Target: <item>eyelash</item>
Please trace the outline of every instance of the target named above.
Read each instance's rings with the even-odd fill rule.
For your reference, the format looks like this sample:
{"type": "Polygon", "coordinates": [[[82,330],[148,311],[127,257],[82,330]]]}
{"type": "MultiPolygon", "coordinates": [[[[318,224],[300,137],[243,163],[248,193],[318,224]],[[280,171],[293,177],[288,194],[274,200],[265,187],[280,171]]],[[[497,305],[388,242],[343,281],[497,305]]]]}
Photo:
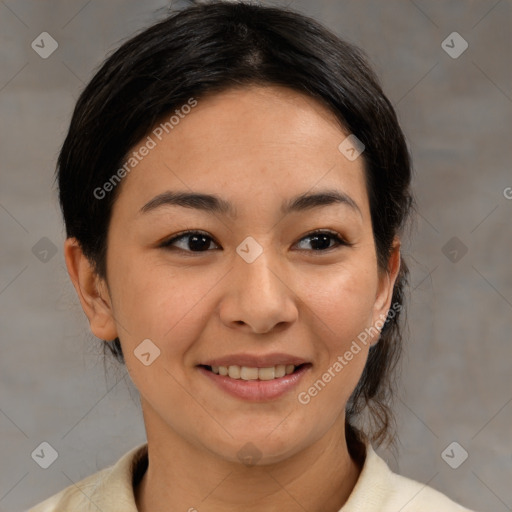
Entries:
{"type": "MultiPolygon", "coordinates": [[[[302,237],[299,241],[319,235],[327,235],[336,241],[337,245],[319,250],[299,250],[302,251],[320,253],[325,253],[334,249],[340,248],[344,246],[350,247],[354,245],[353,243],[349,243],[336,232],[327,230],[316,230],[302,237]]],[[[162,248],[171,248],[173,243],[179,240],[196,235],[203,236],[210,239],[212,241],[217,245],[213,238],[204,232],[196,230],[189,230],[163,242],[159,247],[162,248]]],[[[177,248],[177,250],[185,253],[196,254],[210,252],[210,248],[204,251],[194,251],[177,248]]]]}

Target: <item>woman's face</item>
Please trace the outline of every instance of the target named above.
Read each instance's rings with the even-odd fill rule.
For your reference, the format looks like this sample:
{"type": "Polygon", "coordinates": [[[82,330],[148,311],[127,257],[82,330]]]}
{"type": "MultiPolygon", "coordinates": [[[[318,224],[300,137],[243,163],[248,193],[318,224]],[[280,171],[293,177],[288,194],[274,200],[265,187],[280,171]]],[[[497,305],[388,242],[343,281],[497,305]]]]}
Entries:
{"type": "MultiPolygon", "coordinates": [[[[390,276],[378,272],[362,158],[349,159],[337,148],[349,133],[343,133],[330,112],[310,98],[284,88],[253,86],[230,91],[203,99],[171,129],[152,132],[151,137],[156,144],[125,177],[113,209],[108,238],[107,275],[111,337],[119,336],[130,376],[140,392],[148,434],[170,435],[227,460],[237,460],[251,442],[263,462],[284,460],[343,426],[345,406],[363,371],[372,337],[364,344],[357,337],[388,312],[397,264],[390,276]],[[188,207],[170,202],[170,193],[208,194],[231,206],[231,211],[214,207],[213,199],[188,201],[188,207]],[[200,365],[249,367],[241,372],[253,381],[217,375],[200,365]],[[318,194],[326,190],[338,192],[346,201],[294,201],[298,196],[318,194]],[[297,364],[308,363],[296,374],[265,381],[283,370],[276,365],[297,364]],[[333,233],[315,240],[310,233],[319,230],[333,233]],[[188,230],[199,230],[206,238],[185,235],[188,230]],[[336,234],[349,245],[337,243],[336,234]],[[252,368],[273,368],[259,373],[252,368]],[[184,236],[166,244],[180,233],[184,236]]],[[[229,372],[236,378],[236,367],[229,372]]]]}

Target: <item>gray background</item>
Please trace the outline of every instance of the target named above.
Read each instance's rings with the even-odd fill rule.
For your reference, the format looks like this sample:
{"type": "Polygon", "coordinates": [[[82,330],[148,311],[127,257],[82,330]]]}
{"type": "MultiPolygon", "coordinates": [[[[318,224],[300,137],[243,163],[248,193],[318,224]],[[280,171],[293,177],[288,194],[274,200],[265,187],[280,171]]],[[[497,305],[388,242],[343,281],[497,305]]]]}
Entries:
{"type": "MultiPolygon", "coordinates": [[[[404,253],[412,271],[407,348],[402,371],[402,391],[396,406],[400,439],[398,456],[381,450],[393,470],[430,485],[472,509],[488,512],[512,511],[512,390],[510,374],[512,318],[511,216],[512,203],[511,143],[512,123],[512,81],[511,48],[512,5],[510,1],[297,1],[285,2],[325,23],[340,35],[366,49],[399,116],[412,151],[415,170],[414,186],[421,210],[404,253]],[[458,469],[452,469],[440,455],[452,441],[457,441],[470,455],[458,469]],[[440,45],[455,30],[469,43],[469,49],[453,60],[440,45]],[[460,261],[450,261],[453,246],[460,261]]],[[[22,510],[113,462],[134,446],[146,440],[137,393],[122,367],[104,366],[101,345],[92,336],[66,272],[62,252],[64,234],[52,179],[55,162],[77,96],[107,52],[158,16],[154,11],[169,4],[161,1],[0,0],[0,230],[0,323],[1,327],[0,388],[0,511],[22,510]],[[30,455],[43,440],[49,442],[60,455],[46,471],[38,466],[30,455]],[[60,46],[48,59],[42,59],[30,46],[42,31],[50,32],[60,46]],[[48,253],[44,262],[40,247],[51,248],[45,236],[58,248],[56,254],[48,253]]],[[[456,447],[451,460],[460,458],[461,449],[456,447]]]]}

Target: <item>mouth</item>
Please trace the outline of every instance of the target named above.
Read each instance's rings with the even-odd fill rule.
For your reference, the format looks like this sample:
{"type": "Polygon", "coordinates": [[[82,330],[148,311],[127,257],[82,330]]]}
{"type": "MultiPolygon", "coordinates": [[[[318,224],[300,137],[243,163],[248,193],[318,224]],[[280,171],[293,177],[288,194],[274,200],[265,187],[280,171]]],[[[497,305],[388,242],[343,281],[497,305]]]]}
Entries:
{"type": "Polygon", "coordinates": [[[231,396],[245,401],[264,402],[277,399],[292,391],[304,377],[312,367],[312,363],[303,363],[296,365],[291,364],[262,367],[252,367],[233,365],[226,366],[198,365],[199,372],[207,378],[209,383],[213,383],[216,388],[231,396]]]}
{"type": "Polygon", "coordinates": [[[231,379],[249,381],[255,380],[264,381],[276,380],[295,373],[304,367],[312,365],[309,363],[302,363],[304,364],[296,365],[290,364],[284,365],[284,364],[261,368],[235,365],[223,366],[198,365],[201,367],[217,375],[224,376],[231,379]]]}

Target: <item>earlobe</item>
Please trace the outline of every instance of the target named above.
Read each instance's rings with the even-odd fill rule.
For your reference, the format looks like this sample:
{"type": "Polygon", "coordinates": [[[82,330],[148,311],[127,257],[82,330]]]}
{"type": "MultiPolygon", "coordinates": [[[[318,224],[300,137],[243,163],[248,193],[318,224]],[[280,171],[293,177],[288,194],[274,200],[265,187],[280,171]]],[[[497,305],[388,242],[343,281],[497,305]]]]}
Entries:
{"type": "Polygon", "coordinates": [[[78,296],[83,309],[89,321],[91,330],[96,337],[105,340],[113,340],[118,336],[113,313],[111,300],[108,291],[105,280],[99,277],[90,261],[84,254],[78,242],[75,238],[67,238],[64,244],[64,250],[65,260],[68,272],[78,296]]]}

